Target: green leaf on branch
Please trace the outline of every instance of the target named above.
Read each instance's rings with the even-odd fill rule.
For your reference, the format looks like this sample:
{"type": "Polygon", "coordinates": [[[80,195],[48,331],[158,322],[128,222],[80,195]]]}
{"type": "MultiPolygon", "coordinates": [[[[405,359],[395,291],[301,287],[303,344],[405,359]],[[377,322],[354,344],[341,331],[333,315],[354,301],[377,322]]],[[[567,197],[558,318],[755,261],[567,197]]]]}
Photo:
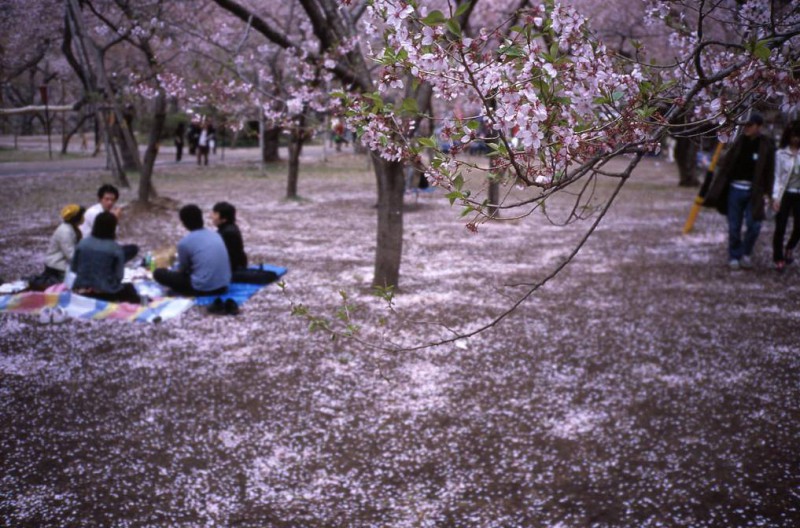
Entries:
{"type": "Polygon", "coordinates": [[[459,191],[463,188],[464,181],[463,177],[459,174],[452,181],[454,188],[458,191],[459,191]]]}
{"type": "Polygon", "coordinates": [[[394,286],[389,285],[385,287],[379,286],[373,286],[373,294],[377,297],[382,299],[391,305],[394,295],[394,286]]]}
{"type": "Polygon", "coordinates": [[[437,142],[435,136],[430,136],[432,137],[422,137],[418,138],[418,142],[421,146],[429,148],[436,148],[437,146],[437,142]]]}
{"type": "Polygon", "coordinates": [[[459,17],[463,15],[470,7],[471,6],[471,2],[467,1],[461,4],[457,9],[454,16],[459,17]]]}
{"type": "Polygon", "coordinates": [[[430,26],[439,25],[445,23],[447,19],[443,13],[438,10],[432,11],[424,18],[420,21],[425,25],[430,26]]]}
{"type": "Polygon", "coordinates": [[[461,28],[459,22],[455,18],[447,19],[446,26],[451,33],[460,38],[461,36],[461,28]]]}
{"type": "Polygon", "coordinates": [[[518,46],[514,45],[508,45],[500,48],[498,53],[501,55],[505,55],[509,57],[513,57],[520,58],[527,56],[518,46]]]}
{"type": "Polygon", "coordinates": [[[414,98],[410,97],[403,100],[402,105],[400,111],[403,113],[415,115],[419,112],[417,100],[414,98]]]}
{"type": "Polygon", "coordinates": [[[754,43],[752,53],[759,59],[766,62],[771,56],[771,51],[765,40],[761,40],[754,43]]]}
{"type": "Polygon", "coordinates": [[[457,199],[459,199],[463,198],[463,194],[459,191],[452,191],[446,195],[446,197],[449,201],[450,205],[452,206],[457,199]]]}

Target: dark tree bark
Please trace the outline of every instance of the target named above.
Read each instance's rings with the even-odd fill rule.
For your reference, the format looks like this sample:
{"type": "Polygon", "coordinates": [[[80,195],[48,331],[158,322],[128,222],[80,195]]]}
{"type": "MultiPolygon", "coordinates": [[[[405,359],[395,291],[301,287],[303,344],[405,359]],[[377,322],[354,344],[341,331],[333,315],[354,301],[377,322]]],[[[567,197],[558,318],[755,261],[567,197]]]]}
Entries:
{"type": "Polygon", "coordinates": [[[92,114],[84,113],[77,121],[76,125],[67,131],[65,131],[62,142],[61,154],[63,155],[67,154],[68,146],[71,139],[83,126],[86,121],[92,117],[92,114]]]}
{"type": "Polygon", "coordinates": [[[698,144],[693,138],[677,137],[675,148],[675,159],[679,174],[679,186],[698,186],[700,183],[698,178],[696,169],[698,148],[698,144]]]}
{"type": "Polygon", "coordinates": [[[487,197],[489,205],[487,209],[487,214],[492,218],[497,218],[499,215],[499,208],[498,208],[500,197],[500,185],[498,181],[490,181],[488,186],[488,190],[487,197]]]}
{"type": "Polygon", "coordinates": [[[305,129],[305,116],[301,115],[296,120],[290,137],[289,152],[289,160],[287,180],[287,190],[286,199],[296,199],[298,195],[298,188],[300,157],[307,135],[305,129]]]}
{"type": "Polygon", "coordinates": [[[373,165],[378,184],[378,215],[377,246],[374,264],[373,286],[380,287],[397,287],[399,283],[403,241],[403,224],[404,182],[403,162],[390,162],[372,153],[373,165]]]}
{"type": "Polygon", "coordinates": [[[279,141],[282,130],[280,127],[270,128],[264,130],[264,138],[262,152],[262,160],[267,163],[280,161],[279,150],[279,141]]]}
{"type": "Polygon", "coordinates": [[[111,129],[115,141],[119,147],[124,170],[129,171],[139,171],[139,157],[138,148],[133,131],[130,127],[127,122],[121,124],[115,119],[111,129]],[[126,139],[125,128],[130,132],[130,138],[126,139]]]}
{"type": "Polygon", "coordinates": [[[163,133],[164,127],[166,120],[167,97],[163,90],[159,90],[154,105],[154,118],[150,129],[148,141],[141,172],[138,193],[139,202],[146,203],[152,198],[156,198],[157,194],[152,179],[154,165],[158,152],[158,143],[163,133]]]}

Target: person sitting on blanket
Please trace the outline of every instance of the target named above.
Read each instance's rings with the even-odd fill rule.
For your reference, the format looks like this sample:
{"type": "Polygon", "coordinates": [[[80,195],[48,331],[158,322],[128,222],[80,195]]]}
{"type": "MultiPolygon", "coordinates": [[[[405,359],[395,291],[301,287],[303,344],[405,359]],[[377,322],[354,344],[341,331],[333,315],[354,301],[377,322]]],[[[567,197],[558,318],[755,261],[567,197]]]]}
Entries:
{"type": "Polygon", "coordinates": [[[76,246],[83,236],[79,227],[83,220],[85,208],[76,204],[68,204],[62,208],[60,215],[63,221],[57,228],[51,237],[45,257],[45,267],[43,273],[29,280],[31,289],[38,291],[42,291],[53,285],[64,282],[66,272],[72,259],[76,246]]]}
{"type": "MultiPolygon", "coordinates": [[[[103,212],[110,212],[119,220],[121,213],[121,209],[115,206],[119,198],[119,191],[115,186],[108,184],[104,184],[97,191],[98,202],[89,208],[85,213],[84,224],[80,227],[84,238],[91,234],[96,217],[103,212]]],[[[138,254],[139,250],[138,246],[133,244],[122,245],[125,257],[125,262],[132,260],[138,254]]]]}
{"type": "Polygon", "coordinates": [[[236,208],[231,204],[227,202],[218,202],[213,206],[211,216],[212,223],[217,227],[217,231],[224,241],[228,254],[231,270],[234,278],[231,282],[236,282],[237,271],[246,270],[248,265],[248,258],[245,252],[241,232],[236,223],[236,208]]]}
{"type": "Polygon", "coordinates": [[[193,296],[217,295],[225,292],[231,281],[230,263],[224,241],[219,234],[204,228],[202,212],[197,205],[190,204],[181,208],[179,215],[181,222],[189,232],[177,245],[177,271],[158,267],[152,275],[157,282],[179,294],[193,296]]]}
{"type": "Polygon", "coordinates": [[[71,267],[76,276],[72,289],[75,293],[107,301],[137,303],[141,300],[133,284],[122,282],[124,275],[125,255],[122,247],[115,241],[117,224],[117,217],[112,213],[104,211],[98,214],[94,220],[91,235],[81,240],[76,247],[72,260],[71,267]]]}

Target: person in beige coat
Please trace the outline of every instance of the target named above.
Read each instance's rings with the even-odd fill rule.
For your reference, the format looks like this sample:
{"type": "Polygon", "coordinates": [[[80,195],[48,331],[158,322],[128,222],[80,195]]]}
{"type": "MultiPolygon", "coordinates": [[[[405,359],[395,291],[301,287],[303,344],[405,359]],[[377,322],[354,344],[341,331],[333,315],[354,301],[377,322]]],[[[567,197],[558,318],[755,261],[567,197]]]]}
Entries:
{"type": "Polygon", "coordinates": [[[60,215],[63,220],[52,235],[47,248],[44,261],[45,267],[43,273],[29,279],[30,288],[41,292],[50,286],[63,282],[78,243],[82,237],[80,226],[84,218],[85,208],[76,204],[68,204],[62,208],[60,215]]]}

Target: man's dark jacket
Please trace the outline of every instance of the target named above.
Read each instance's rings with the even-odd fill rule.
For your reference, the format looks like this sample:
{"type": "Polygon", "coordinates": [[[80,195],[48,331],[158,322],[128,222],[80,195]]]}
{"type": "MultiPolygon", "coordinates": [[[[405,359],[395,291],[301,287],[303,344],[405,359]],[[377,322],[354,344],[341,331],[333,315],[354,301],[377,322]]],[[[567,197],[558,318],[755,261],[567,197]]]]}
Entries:
{"type": "MultiPolygon", "coordinates": [[[[775,148],[773,140],[765,135],[758,135],[759,144],[757,148],[758,156],[753,177],[751,199],[750,203],[754,220],[759,221],[765,219],[765,208],[764,197],[771,196],[774,178],[775,148]]],[[[722,215],[727,215],[727,207],[729,188],[735,173],[735,167],[745,139],[745,135],[739,135],[725,155],[711,183],[702,205],[716,208],[722,215]]]]}

